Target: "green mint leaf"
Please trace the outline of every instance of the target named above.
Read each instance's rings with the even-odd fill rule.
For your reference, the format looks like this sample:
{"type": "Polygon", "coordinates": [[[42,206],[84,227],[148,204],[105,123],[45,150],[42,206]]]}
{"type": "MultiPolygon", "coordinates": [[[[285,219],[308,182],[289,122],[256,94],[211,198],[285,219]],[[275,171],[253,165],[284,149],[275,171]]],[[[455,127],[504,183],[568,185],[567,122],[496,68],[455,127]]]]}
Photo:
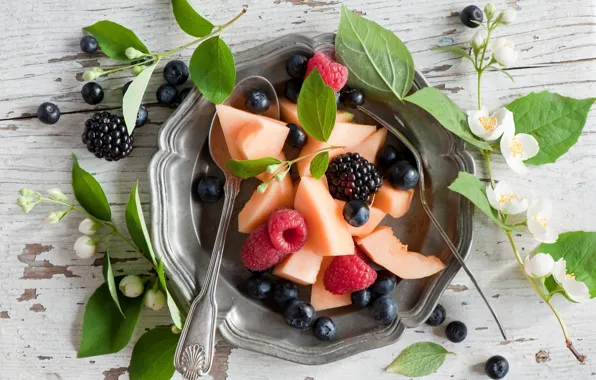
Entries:
{"type": "Polygon", "coordinates": [[[441,46],[433,48],[432,50],[441,51],[451,52],[461,57],[468,59],[472,62],[474,62],[474,61],[468,52],[462,48],[457,46],[441,46]]]}
{"type": "Polygon", "coordinates": [[[465,141],[483,150],[491,151],[492,149],[487,142],[477,139],[471,132],[468,125],[467,117],[461,109],[448,97],[440,91],[432,87],[426,87],[405,98],[406,101],[414,104],[428,112],[431,115],[445,128],[465,141]]]}
{"type": "Polygon", "coordinates": [[[191,78],[202,94],[211,102],[217,104],[221,104],[229,97],[233,90],[236,79],[236,73],[234,59],[231,51],[224,41],[218,37],[213,37],[199,44],[191,57],[189,69],[191,78]]]}
{"type": "Polygon", "coordinates": [[[486,191],[486,186],[475,176],[466,172],[459,172],[458,176],[454,182],[447,188],[462,195],[471,201],[474,205],[488,216],[500,227],[506,229],[511,230],[513,226],[506,225],[498,218],[496,210],[492,208],[487,198],[486,191]]]}
{"type": "Polygon", "coordinates": [[[589,289],[591,298],[596,297],[596,260],[594,260],[594,247],[596,247],[596,232],[574,231],[560,234],[556,243],[549,244],[543,243],[536,250],[536,252],[550,254],[556,262],[560,258],[566,259],[567,273],[573,273],[576,280],[584,282],[589,289]]]}
{"type": "Polygon", "coordinates": [[[328,167],[329,163],[329,155],[328,151],[324,151],[326,152],[321,152],[316,155],[312,161],[310,165],[310,171],[312,176],[316,179],[320,179],[325,173],[328,167]]]}
{"type": "Polygon", "coordinates": [[[254,177],[266,171],[268,166],[272,165],[281,164],[281,160],[271,157],[264,157],[264,158],[253,160],[229,160],[226,164],[227,168],[231,170],[233,174],[244,179],[254,177]]]}
{"type": "Polygon", "coordinates": [[[132,188],[125,210],[125,219],[127,228],[132,239],[135,244],[147,259],[156,266],[156,260],[148,230],[145,221],[141,205],[137,181],[132,188]]]}
{"type": "Polygon", "coordinates": [[[111,221],[111,210],[107,200],[107,198],[101,186],[93,176],[79,166],[77,157],[73,153],[72,180],[72,184],[74,195],[78,202],[89,214],[98,219],[104,221],[111,221]]]}
{"type": "Polygon", "coordinates": [[[133,81],[128,88],[123,98],[123,113],[124,119],[128,133],[131,135],[134,130],[139,109],[142,103],[143,97],[153,72],[154,71],[159,60],[156,60],[154,64],[142,71],[133,81]]]}
{"type": "Polygon", "coordinates": [[[160,260],[156,268],[160,284],[162,288],[166,295],[167,303],[170,314],[173,321],[176,326],[181,330],[183,326],[183,319],[180,311],[175,301],[168,290],[166,280],[165,271],[163,267],[163,262],[164,261],[160,260]]]}
{"type": "Polygon", "coordinates": [[[430,342],[419,342],[411,345],[402,351],[399,355],[386,369],[387,372],[403,375],[409,377],[420,377],[429,375],[437,371],[442,365],[447,355],[456,355],[452,352],[448,352],[445,348],[438,344],[430,342]]]}
{"type": "Polygon", "coordinates": [[[97,41],[103,53],[113,59],[123,61],[132,61],[125,55],[125,50],[130,47],[145,53],[150,53],[149,49],[145,46],[143,42],[136,36],[134,32],[114,22],[104,20],[96,23],[83,29],[94,37],[97,41]]]}
{"type": "MultiPolygon", "coordinates": [[[[108,284],[104,283],[95,291],[87,303],[84,316],[81,342],[79,347],[78,358],[82,358],[115,353],[126,347],[131,338],[137,324],[138,319],[143,303],[143,297],[129,298],[121,294],[118,294],[120,304],[122,308],[123,314],[121,314],[112,299],[108,284]]],[[[115,280],[117,286],[123,277],[117,277],[115,280]]]]}
{"type": "Polygon", "coordinates": [[[199,37],[203,37],[212,32],[214,25],[209,21],[196,12],[187,0],[172,0],[173,13],[178,24],[183,31],[192,36],[199,37]]]}
{"type": "Polygon", "coordinates": [[[103,268],[103,274],[105,282],[108,286],[108,289],[113,300],[118,309],[124,318],[125,316],[119,303],[118,294],[118,288],[116,287],[115,280],[110,259],[109,250],[106,246],[106,250],[104,255],[103,268]]]}
{"type": "Polygon", "coordinates": [[[343,4],[341,11],[341,16],[335,43],[335,53],[340,62],[347,66],[349,70],[349,82],[351,86],[365,90],[368,95],[381,100],[392,100],[401,99],[406,96],[412,85],[415,72],[412,56],[401,40],[392,32],[382,27],[376,23],[354,13],[343,4]]]}
{"type": "Polygon", "coordinates": [[[316,67],[308,76],[303,84],[298,98],[297,107],[298,118],[305,132],[311,137],[322,142],[326,142],[329,138],[335,124],[337,107],[335,95],[333,89],[326,85],[316,67]]]}
{"type": "Polygon", "coordinates": [[[174,374],[175,370],[174,363],[174,356],[180,335],[172,333],[170,327],[158,327],[143,334],[134,347],[130,363],[129,370],[130,380],[170,380],[174,374]]]}
{"type": "Polygon", "coordinates": [[[580,99],[574,99],[545,91],[538,93],[532,93],[517,99],[507,106],[514,116],[516,133],[526,133],[535,137],[539,144],[540,150],[536,156],[525,161],[526,164],[538,165],[553,163],[564,154],[577,142],[585,124],[590,109],[596,98],[580,99]]]}

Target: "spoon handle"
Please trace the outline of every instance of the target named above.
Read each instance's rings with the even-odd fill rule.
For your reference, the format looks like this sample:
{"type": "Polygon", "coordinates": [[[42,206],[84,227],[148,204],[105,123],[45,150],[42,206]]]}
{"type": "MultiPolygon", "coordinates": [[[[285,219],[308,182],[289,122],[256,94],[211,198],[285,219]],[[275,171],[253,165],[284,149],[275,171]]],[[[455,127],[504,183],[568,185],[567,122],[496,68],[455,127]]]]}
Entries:
{"type": "Polygon", "coordinates": [[[226,237],[232,214],[234,202],[239,191],[241,179],[235,176],[228,176],[224,187],[225,199],[220,221],[207,274],[206,278],[200,293],[195,299],[192,304],[176,350],[174,362],[176,368],[187,380],[194,380],[209,373],[213,362],[218,309],[216,299],[216,287],[221,265],[226,237]]]}

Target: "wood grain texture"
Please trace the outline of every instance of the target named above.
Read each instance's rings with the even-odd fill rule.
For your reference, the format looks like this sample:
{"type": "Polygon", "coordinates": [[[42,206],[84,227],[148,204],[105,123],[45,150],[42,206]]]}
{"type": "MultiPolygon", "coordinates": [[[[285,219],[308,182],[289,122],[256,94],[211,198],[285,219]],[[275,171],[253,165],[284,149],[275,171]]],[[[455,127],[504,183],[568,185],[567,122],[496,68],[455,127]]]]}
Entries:
{"type": "MultiPolygon", "coordinates": [[[[81,125],[97,109],[120,109],[121,88],[130,78],[130,73],[120,73],[101,80],[107,95],[103,103],[95,108],[84,103],[80,97],[81,73],[90,66],[109,67],[114,63],[98,55],[82,55],[78,47],[82,27],[103,19],[114,20],[134,30],[153,51],[163,51],[191,40],[176,27],[168,0],[104,0],[98,3],[80,0],[3,0],[0,5],[0,250],[0,380],[25,379],[126,379],[132,344],[116,355],[76,360],[85,301],[103,280],[97,259],[79,260],[72,250],[80,218],[70,216],[58,225],[44,226],[42,220],[51,207],[42,206],[25,216],[14,203],[19,189],[25,185],[39,189],[59,187],[70,195],[70,152],[76,152],[83,167],[91,171],[104,186],[116,217],[120,223],[131,184],[140,179],[142,205],[149,215],[146,164],[156,148],[157,129],[172,111],[155,105],[154,92],[161,82],[157,75],[151,83],[144,101],[149,104],[150,123],[136,133],[136,147],[131,157],[116,164],[91,158],[80,142],[81,125]],[[64,114],[56,126],[41,125],[33,116],[42,101],[56,101],[64,114]]],[[[524,282],[503,235],[483,215],[477,214],[475,228],[475,240],[469,264],[493,300],[511,340],[503,341],[470,281],[459,273],[440,301],[448,310],[448,320],[462,320],[468,324],[469,338],[461,344],[448,343],[441,328],[419,327],[408,331],[402,342],[324,366],[302,366],[219,344],[213,379],[244,380],[273,380],[392,379],[397,377],[382,371],[405,346],[418,341],[435,341],[456,352],[431,379],[484,379],[483,362],[495,353],[508,357],[512,368],[508,379],[589,379],[596,375],[596,334],[594,330],[595,302],[575,306],[556,299],[579,349],[591,358],[586,365],[580,367],[565,348],[556,322],[548,309],[524,282]]],[[[517,66],[510,71],[517,81],[512,84],[500,73],[490,73],[484,76],[483,99],[488,108],[495,108],[529,92],[545,89],[576,97],[593,97],[596,80],[596,8],[592,0],[552,1],[522,0],[497,2],[497,7],[512,6],[520,11],[516,23],[498,32],[514,41],[521,53],[517,66]]],[[[475,75],[468,63],[449,54],[429,50],[436,45],[466,44],[474,33],[460,24],[456,15],[469,1],[419,0],[352,0],[344,3],[397,33],[413,53],[415,64],[435,86],[447,92],[464,110],[475,106],[475,75]]],[[[501,159],[495,158],[495,176],[553,199],[562,230],[593,229],[596,224],[596,201],[592,193],[596,180],[596,111],[592,111],[578,144],[555,164],[534,168],[526,179],[512,173],[501,159]]],[[[245,50],[286,33],[333,32],[339,19],[340,2],[327,0],[191,0],[203,15],[219,24],[231,18],[246,4],[250,12],[224,34],[234,51],[245,50]]],[[[113,247],[115,273],[147,273],[149,268],[122,244],[113,247]]],[[[145,329],[170,322],[166,312],[144,312],[132,342],[136,341],[145,329]]],[[[519,244],[523,252],[530,252],[536,245],[530,237],[522,237],[519,244]]],[[[481,157],[477,156],[480,177],[485,177],[481,157]]],[[[173,58],[189,59],[190,49],[173,58]]]]}

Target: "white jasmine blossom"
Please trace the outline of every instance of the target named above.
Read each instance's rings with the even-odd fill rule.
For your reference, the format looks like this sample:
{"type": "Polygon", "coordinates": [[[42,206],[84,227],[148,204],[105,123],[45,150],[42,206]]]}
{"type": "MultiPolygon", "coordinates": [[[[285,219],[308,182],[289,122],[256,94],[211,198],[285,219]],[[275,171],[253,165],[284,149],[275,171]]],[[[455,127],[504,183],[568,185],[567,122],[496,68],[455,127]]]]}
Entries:
{"type": "Polygon", "coordinates": [[[528,208],[527,213],[527,225],[529,230],[533,235],[536,240],[545,243],[552,243],[556,242],[558,238],[558,234],[552,226],[551,218],[552,216],[552,204],[550,200],[546,199],[535,199],[528,208]]]}
{"type": "Polygon", "coordinates": [[[531,135],[522,133],[514,134],[512,130],[506,130],[501,139],[500,144],[501,152],[510,168],[518,174],[526,174],[530,171],[525,164],[524,161],[535,156],[539,151],[539,146],[537,140],[531,135]]]}
{"type": "Polygon", "coordinates": [[[493,56],[496,61],[501,65],[505,67],[509,67],[513,65],[516,61],[518,57],[519,53],[515,49],[514,43],[502,37],[498,37],[500,38],[495,39],[491,45],[491,49],[493,52],[493,56]]]}
{"type": "Polygon", "coordinates": [[[486,191],[488,200],[492,207],[499,211],[509,215],[513,215],[521,213],[527,210],[528,206],[528,200],[518,192],[513,189],[510,184],[505,181],[501,181],[496,184],[494,190],[491,185],[487,186],[486,191]]]}
{"type": "Polygon", "coordinates": [[[514,124],[513,115],[510,111],[503,107],[497,110],[490,115],[489,114],[486,108],[483,108],[479,110],[468,111],[468,122],[471,132],[478,137],[488,141],[493,141],[498,139],[508,129],[514,129],[514,124]]]}
{"type": "Polygon", "coordinates": [[[166,304],[166,296],[161,290],[157,289],[148,289],[145,295],[144,302],[145,306],[155,311],[161,310],[166,304]]]}
{"type": "Polygon", "coordinates": [[[120,291],[127,297],[131,298],[135,298],[143,294],[144,290],[144,285],[140,277],[135,275],[127,275],[120,281],[119,286],[120,291]]]}
{"type": "Polygon", "coordinates": [[[474,35],[470,43],[473,49],[478,50],[484,45],[486,38],[486,32],[483,30],[478,30],[474,35]]]}
{"type": "Polygon", "coordinates": [[[101,228],[101,224],[97,223],[89,218],[85,218],[79,225],[79,232],[80,232],[85,235],[93,235],[101,228]]]}
{"type": "Polygon", "coordinates": [[[87,259],[92,257],[95,255],[97,242],[93,239],[87,235],[83,235],[76,240],[74,245],[74,249],[77,256],[83,259],[87,259]]]}
{"type": "Polygon", "coordinates": [[[580,281],[576,280],[574,273],[568,274],[567,272],[565,259],[561,258],[554,265],[553,277],[558,284],[561,285],[567,296],[574,302],[582,302],[590,299],[590,294],[589,289],[586,284],[580,281]]]}
{"type": "Polygon", "coordinates": [[[69,199],[61,190],[57,188],[54,188],[47,191],[50,199],[54,200],[55,201],[68,201],[69,199]]]}
{"type": "Polygon", "coordinates": [[[511,8],[506,8],[501,14],[500,18],[500,22],[506,25],[510,24],[515,20],[517,15],[517,11],[511,8]]]}
{"type": "Polygon", "coordinates": [[[534,278],[543,278],[549,275],[553,272],[554,268],[554,259],[550,255],[542,253],[538,253],[530,258],[530,254],[524,258],[524,269],[527,275],[534,278]]]}

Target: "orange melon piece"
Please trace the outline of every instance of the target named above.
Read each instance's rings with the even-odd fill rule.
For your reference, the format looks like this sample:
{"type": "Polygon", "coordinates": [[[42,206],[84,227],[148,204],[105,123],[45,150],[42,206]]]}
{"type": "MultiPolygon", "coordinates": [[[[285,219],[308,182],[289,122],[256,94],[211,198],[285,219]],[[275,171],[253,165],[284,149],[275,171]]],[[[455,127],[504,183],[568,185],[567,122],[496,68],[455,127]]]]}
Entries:
{"type": "Polygon", "coordinates": [[[217,116],[221,125],[225,139],[230,155],[233,159],[243,159],[237,144],[238,136],[244,126],[254,121],[255,115],[244,111],[239,110],[229,106],[223,105],[216,105],[217,116]]]}
{"type": "Polygon", "coordinates": [[[409,209],[414,193],[414,189],[406,190],[399,190],[395,189],[386,182],[375,195],[373,206],[387,213],[395,218],[401,217],[407,213],[409,209]]]}
{"type": "Polygon", "coordinates": [[[403,279],[417,279],[427,277],[437,273],[444,269],[445,265],[437,256],[425,256],[419,253],[408,251],[406,245],[402,244],[394,234],[391,228],[386,226],[381,226],[376,229],[368,236],[355,239],[360,248],[376,263],[403,279]]]}
{"type": "Polygon", "coordinates": [[[250,233],[259,226],[267,221],[270,215],[276,210],[280,208],[293,208],[294,192],[290,176],[286,176],[282,182],[272,181],[264,193],[259,193],[256,189],[241,211],[238,216],[238,225],[240,233],[250,233]]]}
{"type": "Polygon", "coordinates": [[[385,142],[387,134],[387,128],[381,128],[361,143],[349,149],[350,152],[355,152],[359,154],[370,162],[375,163],[377,154],[385,142]]]}
{"type": "Polygon", "coordinates": [[[275,157],[279,156],[283,148],[286,139],[290,129],[283,123],[276,120],[261,116],[257,116],[256,120],[249,124],[244,126],[237,136],[237,145],[243,158],[249,160],[257,159],[265,157],[275,157]]]}
{"type": "Polygon", "coordinates": [[[311,303],[315,310],[318,311],[341,307],[351,305],[351,294],[349,293],[337,295],[331,293],[325,289],[323,281],[324,273],[334,257],[324,257],[319,270],[316,282],[313,285],[311,291],[311,303]]]}
{"type": "Polygon", "coordinates": [[[322,263],[323,257],[303,248],[299,251],[291,254],[280,263],[275,266],[272,273],[275,276],[286,279],[300,285],[310,285],[315,283],[322,263]]]}
{"type": "Polygon", "coordinates": [[[309,177],[302,177],[296,193],[294,203],[294,209],[303,215],[307,223],[308,229],[308,235],[305,248],[310,250],[322,256],[335,256],[340,255],[353,254],[354,250],[354,245],[351,234],[343,218],[337,211],[337,205],[322,181],[309,177]]]}
{"type": "MultiPolygon", "coordinates": [[[[369,235],[381,222],[387,214],[387,213],[375,207],[370,207],[370,217],[367,223],[360,227],[354,227],[350,225],[344,221],[353,237],[363,237],[369,235]]],[[[339,200],[335,199],[338,207],[338,213],[343,220],[343,208],[346,202],[339,200]]]]}
{"type": "MultiPolygon", "coordinates": [[[[281,120],[287,123],[293,123],[301,126],[298,116],[297,108],[297,104],[293,103],[286,98],[280,98],[279,101],[281,120]]],[[[355,115],[347,111],[338,110],[336,116],[336,122],[345,122],[347,123],[352,121],[355,115]]]]}

